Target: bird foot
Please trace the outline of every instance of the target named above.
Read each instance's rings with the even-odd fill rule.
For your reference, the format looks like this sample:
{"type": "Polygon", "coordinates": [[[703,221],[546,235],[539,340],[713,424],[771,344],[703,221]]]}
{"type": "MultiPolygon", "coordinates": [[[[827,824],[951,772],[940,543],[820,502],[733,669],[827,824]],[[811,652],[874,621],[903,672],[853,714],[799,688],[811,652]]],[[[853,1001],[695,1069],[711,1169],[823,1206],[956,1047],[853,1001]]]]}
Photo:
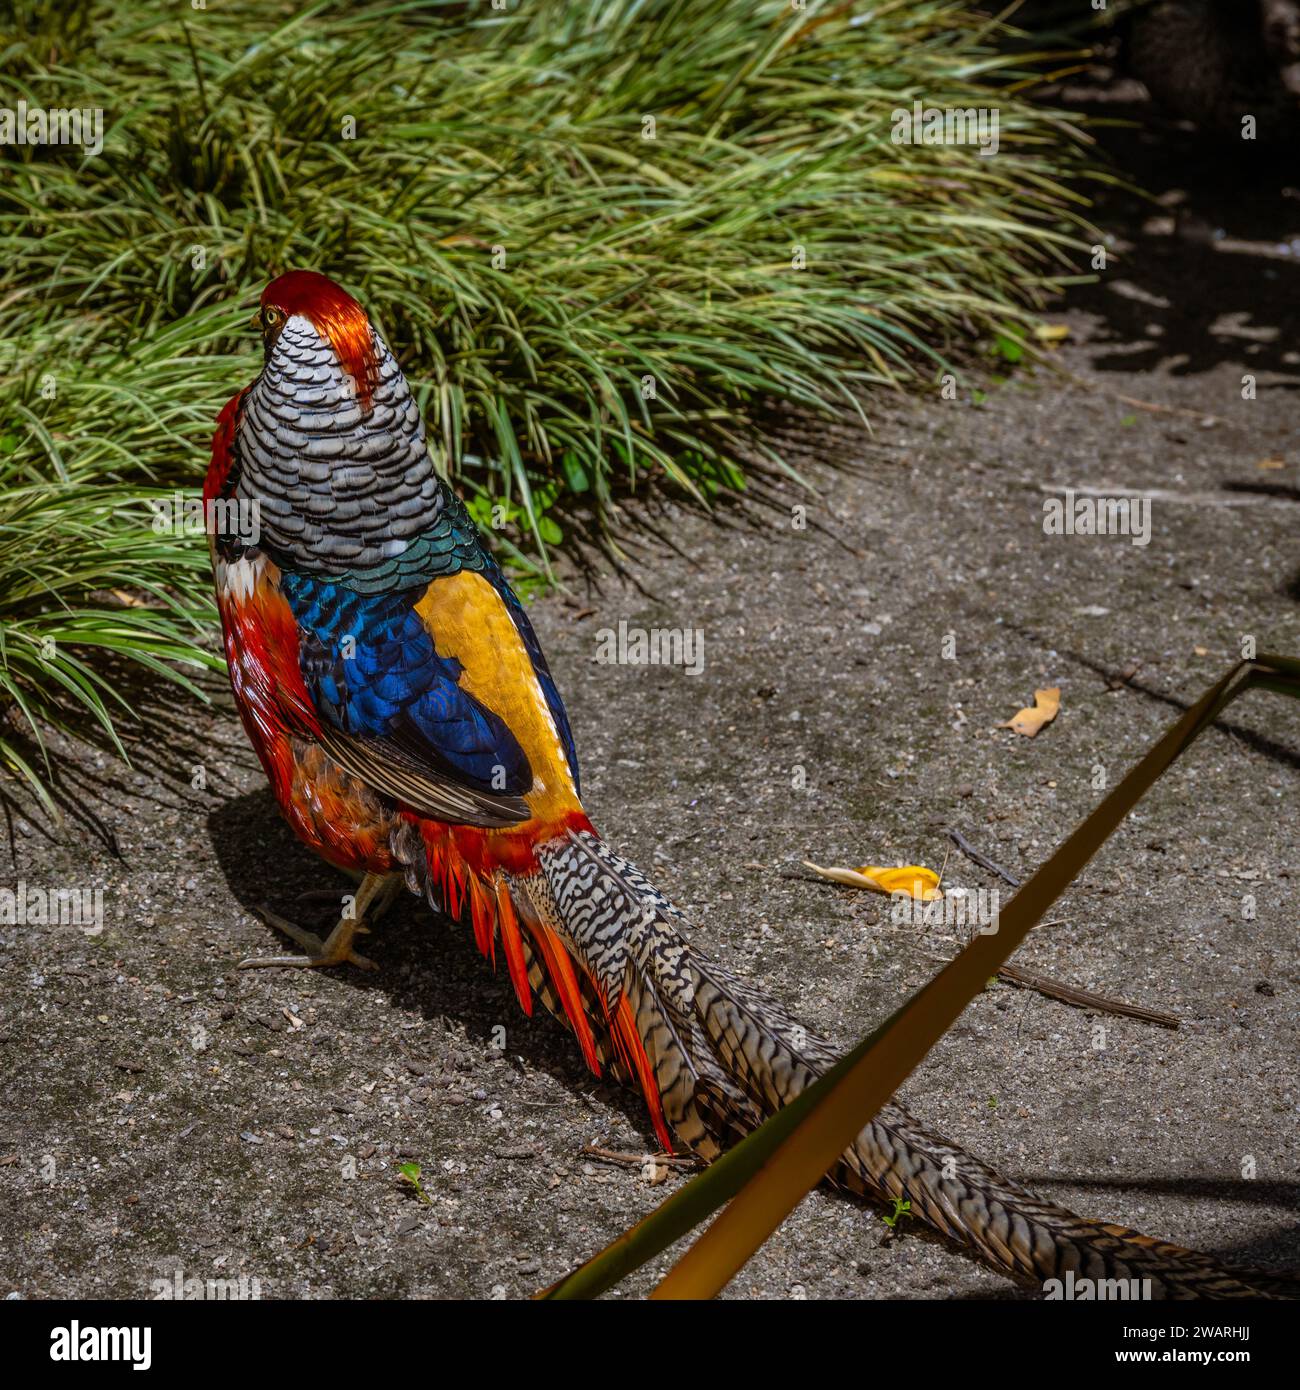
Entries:
{"type": "Polygon", "coordinates": [[[404,881],[401,873],[366,873],[341,918],[325,940],[281,917],[265,906],[254,909],[266,924],[281,932],[302,947],[306,954],[248,958],[240,962],[239,969],[271,967],[317,968],[349,963],[363,969],[377,969],[374,962],[352,950],[354,935],[368,932],[367,920],[377,921],[390,905],[404,881]]]}
{"type": "Polygon", "coordinates": [[[264,922],[284,934],[304,948],[305,955],[281,955],[247,958],[239,963],[238,969],[277,967],[306,968],[322,968],[347,963],[369,971],[378,968],[374,962],[352,950],[352,938],[359,933],[365,933],[369,930],[361,919],[343,918],[324,941],[315,934],[297,926],[262,905],[254,909],[264,922]]]}

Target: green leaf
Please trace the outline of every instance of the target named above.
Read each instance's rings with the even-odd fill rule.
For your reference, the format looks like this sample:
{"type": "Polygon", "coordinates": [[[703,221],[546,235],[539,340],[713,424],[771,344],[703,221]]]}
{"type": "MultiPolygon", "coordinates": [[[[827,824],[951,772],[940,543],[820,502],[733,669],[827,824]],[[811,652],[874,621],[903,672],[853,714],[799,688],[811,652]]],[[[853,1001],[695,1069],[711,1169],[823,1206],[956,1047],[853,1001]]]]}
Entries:
{"type": "Polygon", "coordinates": [[[562,465],[566,480],[571,490],[576,494],[586,493],[590,486],[589,476],[574,450],[565,450],[561,457],[562,465]]]}
{"type": "Polygon", "coordinates": [[[1021,342],[1005,334],[998,334],[994,340],[994,351],[1006,361],[1012,364],[1018,364],[1024,357],[1024,347],[1021,342]]]}

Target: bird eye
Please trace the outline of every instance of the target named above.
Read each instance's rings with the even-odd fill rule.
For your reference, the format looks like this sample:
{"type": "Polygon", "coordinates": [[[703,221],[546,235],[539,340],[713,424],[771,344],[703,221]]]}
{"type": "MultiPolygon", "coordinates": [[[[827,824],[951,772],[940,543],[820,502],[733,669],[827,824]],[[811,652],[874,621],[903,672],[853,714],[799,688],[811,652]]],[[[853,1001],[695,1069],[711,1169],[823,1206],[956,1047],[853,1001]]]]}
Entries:
{"type": "Polygon", "coordinates": [[[280,309],[274,306],[266,306],[262,311],[262,324],[265,329],[273,329],[280,326],[285,320],[285,315],[280,309]]]}

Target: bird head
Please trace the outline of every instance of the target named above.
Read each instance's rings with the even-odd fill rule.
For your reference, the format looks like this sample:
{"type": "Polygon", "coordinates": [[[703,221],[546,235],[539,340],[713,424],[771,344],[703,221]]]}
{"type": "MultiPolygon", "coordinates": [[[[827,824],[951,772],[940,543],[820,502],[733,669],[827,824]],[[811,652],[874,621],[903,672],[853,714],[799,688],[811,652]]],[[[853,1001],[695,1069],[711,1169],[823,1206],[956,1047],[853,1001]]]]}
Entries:
{"type": "Polygon", "coordinates": [[[375,386],[377,357],[373,332],[366,312],[354,298],[328,277],[311,270],[292,270],[276,278],[264,290],[254,322],[261,330],[268,363],[280,345],[287,326],[296,321],[300,331],[308,329],[332,348],[341,369],[352,378],[358,402],[367,409],[375,386]]]}
{"type": "Polygon", "coordinates": [[[442,487],[427,448],[420,413],[396,360],[358,302],[333,281],[316,272],[295,269],[277,278],[264,291],[256,320],[266,345],[263,370],[238,398],[230,419],[228,453],[235,458],[233,496],[258,503],[262,542],[282,563],[320,574],[369,570],[404,552],[438,513],[442,487]]]}

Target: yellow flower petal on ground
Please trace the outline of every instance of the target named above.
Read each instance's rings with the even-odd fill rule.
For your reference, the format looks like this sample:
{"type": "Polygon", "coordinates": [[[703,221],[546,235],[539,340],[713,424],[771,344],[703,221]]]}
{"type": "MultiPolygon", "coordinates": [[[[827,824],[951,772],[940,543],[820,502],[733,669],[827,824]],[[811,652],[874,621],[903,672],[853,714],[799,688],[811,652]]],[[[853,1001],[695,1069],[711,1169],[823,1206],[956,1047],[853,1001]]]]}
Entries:
{"type": "Polygon", "coordinates": [[[887,895],[905,893],[918,900],[931,901],[943,896],[938,886],[940,877],[931,869],[914,865],[890,868],[870,865],[856,869],[840,867],[824,867],[804,860],[804,865],[824,878],[851,886],[887,895]]]}
{"type": "Polygon", "coordinates": [[[932,870],[923,866],[910,865],[894,868],[886,868],[875,866],[864,866],[860,871],[864,877],[877,883],[882,891],[890,894],[905,893],[918,901],[929,901],[942,898],[943,894],[939,888],[939,876],[932,870]]]}
{"type": "Polygon", "coordinates": [[[1024,708],[1010,720],[998,725],[998,727],[1007,727],[1022,735],[1033,738],[1043,726],[1055,719],[1060,709],[1060,687],[1035,690],[1035,705],[1031,708],[1024,708]]]}

